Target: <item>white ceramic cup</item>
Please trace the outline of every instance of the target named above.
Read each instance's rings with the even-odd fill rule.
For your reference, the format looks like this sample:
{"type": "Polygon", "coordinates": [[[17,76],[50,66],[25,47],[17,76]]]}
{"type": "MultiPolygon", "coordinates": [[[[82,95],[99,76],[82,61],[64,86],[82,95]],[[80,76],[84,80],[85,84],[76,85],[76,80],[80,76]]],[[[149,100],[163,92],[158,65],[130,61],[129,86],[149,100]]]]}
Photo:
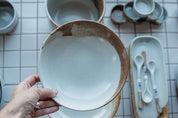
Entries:
{"type": "Polygon", "coordinates": [[[102,19],[104,15],[105,9],[105,4],[104,0],[46,0],[46,9],[47,15],[52,22],[53,23],[57,26],[59,26],[66,23],[71,21],[84,19],[89,20],[98,21],[96,22],[101,22],[102,19]]]}
{"type": "Polygon", "coordinates": [[[13,5],[10,1],[2,0],[0,0],[0,34],[5,34],[11,32],[15,27],[18,21],[18,18],[17,13],[13,5]]]}

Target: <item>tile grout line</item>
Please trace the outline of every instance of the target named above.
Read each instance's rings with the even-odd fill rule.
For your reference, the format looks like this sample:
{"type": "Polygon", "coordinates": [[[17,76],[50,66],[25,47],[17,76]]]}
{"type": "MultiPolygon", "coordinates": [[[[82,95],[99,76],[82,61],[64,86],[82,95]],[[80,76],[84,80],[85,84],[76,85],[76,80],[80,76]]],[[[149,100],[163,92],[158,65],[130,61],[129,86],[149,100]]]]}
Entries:
{"type": "MultiPolygon", "coordinates": [[[[166,79],[170,79],[170,64],[169,63],[171,61],[169,60],[169,49],[166,49],[167,50],[168,72],[167,73],[168,73],[168,76],[169,78],[166,79]]],[[[164,24],[165,24],[165,31],[166,33],[165,33],[165,36],[166,36],[166,45],[168,47],[170,46],[168,45],[168,34],[167,34],[167,25],[166,22],[164,24]]],[[[172,96],[171,99],[168,99],[168,102],[169,102],[169,100],[170,100],[171,105],[168,106],[171,107],[172,110],[171,113],[170,113],[170,110],[169,113],[171,115],[171,117],[173,117],[172,111],[173,111],[173,103],[172,103],[172,96]]],[[[170,95],[172,95],[172,87],[171,87],[171,81],[169,86],[170,86],[170,95]]],[[[162,0],[163,1],[163,4],[162,5],[163,5],[163,7],[166,7],[164,6],[164,1],[162,0]]],[[[169,98],[169,97],[168,97],[169,98]]]]}
{"type": "MultiPolygon", "coordinates": [[[[22,56],[21,58],[22,54],[22,18],[20,21],[20,25],[19,23],[20,27],[20,60],[19,58],[20,62],[20,66],[19,77],[19,82],[23,81],[22,80],[21,75],[21,69],[22,71],[21,66],[21,60],[22,56]]],[[[20,17],[22,17],[22,0],[20,0],[20,17]]]]}
{"type": "MultiPolygon", "coordinates": [[[[39,0],[37,0],[37,27],[35,28],[37,28],[36,32],[37,30],[36,41],[36,67],[37,65],[36,70],[36,74],[38,74],[38,58],[39,60],[38,55],[39,55],[38,52],[38,34],[39,30],[38,32],[39,27],[38,29],[39,24],[38,20],[39,16],[38,5],[39,7],[39,0]]],[[[37,87],[39,87],[39,84],[37,82],[37,87]]]]}

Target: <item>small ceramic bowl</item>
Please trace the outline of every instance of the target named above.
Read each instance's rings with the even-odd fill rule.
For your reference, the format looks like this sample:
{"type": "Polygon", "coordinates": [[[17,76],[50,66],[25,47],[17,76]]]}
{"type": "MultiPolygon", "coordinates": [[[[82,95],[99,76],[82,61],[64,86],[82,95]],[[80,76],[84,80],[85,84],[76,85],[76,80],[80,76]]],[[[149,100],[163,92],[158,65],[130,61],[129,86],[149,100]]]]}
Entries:
{"type": "Polygon", "coordinates": [[[163,7],[162,6],[163,11],[162,16],[154,22],[154,23],[159,25],[163,23],[167,20],[168,16],[168,14],[167,10],[163,7]]]}
{"type": "Polygon", "coordinates": [[[59,26],[66,23],[71,21],[84,19],[89,20],[98,21],[96,22],[101,22],[102,19],[104,15],[105,9],[105,1],[103,0],[46,0],[46,7],[47,15],[52,22],[53,23],[57,26],[59,26]]]}
{"type": "Polygon", "coordinates": [[[155,8],[152,14],[151,14],[147,17],[149,21],[153,22],[160,18],[161,17],[163,13],[163,9],[161,5],[159,3],[155,2],[155,8]]]}
{"type": "Polygon", "coordinates": [[[18,20],[17,13],[11,2],[5,0],[1,0],[0,3],[0,34],[5,34],[10,32],[14,29],[16,25],[18,20]]]}
{"type": "Polygon", "coordinates": [[[139,16],[144,17],[148,16],[149,15],[153,12],[155,8],[155,4],[153,0],[135,0],[134,3],[134,9],[139,16]]]}
{"type": "Polygon", "coordinates": [[[111,16],[110,16],[112,21],[115,23],[122,24],[122,23],[126,23],[127,21],[127,20],[124,15],[123,12],[124,6],[122,5],[117,5],[114,7],[113,8],[111,12],[111,16]]]}
{"type": "Polygon", "coordinates": [[[74,21],[63,25],[52,32],[43,45],[41,51],[39,62],[39,72],[40,78],[45,88],[50,88],[58,90],[58,95],[53,99],[58,103],[63,106],[75,110],[81,110],[85,111],[100,108],[105,105],[112,101],[121,91],[123,87],[127,77],[128,71],[128,59],[126,50],[124,46],[118,36],[105,26],[99,23],[90,20],[80,20],[78,21],[74,21]]]}
{"type": "Polygon", "coordinates": [[[134,9],[133,6],[133,2],[128,2],[124,7],[124,14],[125,16],[129,21],[137,23],[146,21],[146,18],[143,18],[138,15],[137,14],[134,9]]]}

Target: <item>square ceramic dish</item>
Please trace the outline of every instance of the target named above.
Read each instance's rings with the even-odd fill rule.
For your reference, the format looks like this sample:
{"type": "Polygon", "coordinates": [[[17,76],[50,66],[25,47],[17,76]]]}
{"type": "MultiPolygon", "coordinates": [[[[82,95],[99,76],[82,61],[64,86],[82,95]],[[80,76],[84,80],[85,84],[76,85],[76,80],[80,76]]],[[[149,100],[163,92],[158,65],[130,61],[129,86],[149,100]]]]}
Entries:
{"type": "Polygon", "coordinates": [[[120,40],[115,33],[114,33],[105,26],[101,24],[92,21],[80,20],[81,21],[76,21],[65,24],[53,31],[42,46],[40,58],[39,63],[39,74],[43,84],[44,84],[44,87],[56,89],[58,90],[58,95],[53,99],[57,102],[63,106],[75,110],[90,110],[95,109],[101,107],[105,105],[114,99],[120,92],[125,83],[128,71],[128,61],[127,54],[125,48],[120,40]]]}
{"type": "MultiPolygon", "coordinates": [[[[156,97],[158,97],[160,107],[163,109],[161,113],[165,115],[165,117],[168,117],[168,110],[167,106],[168,102],[168,89],[167,82],[164,65],[163,54],[163,49],[161,44],[157,38],[152,36],[139,36],[135,38],[134,38],[131,43],[129,49],[130,69],[131,92],[132,96],[132,104],[135,118],[156,118],[160,116],[160,115],[158,112],[156,100],[156,97]],[[151,76],[152,75],[148,74],[148,86],[150,89],[153,96],[153,100],[149,103],[145,103],[142,101],[141,101],[143,104],[142,109],[139,109],[138,102],[139,102],[138,97],[138,80],[137,69],[134,61],[136,56],[138,55],[142,55],[143,50],[146,54],[146,61],[147,65],[150,61],[154,61],[156,65],[155,73],[154,74],[154,80],[157,90],[157,96],[155,96],[154,92],[155,86],[152,84],[151,80],[151,76]]],[[[144,72],[143,68],[141,71],[141,78],[142,92],[144,91],[144,80],[143,78],[144,72]]]]}

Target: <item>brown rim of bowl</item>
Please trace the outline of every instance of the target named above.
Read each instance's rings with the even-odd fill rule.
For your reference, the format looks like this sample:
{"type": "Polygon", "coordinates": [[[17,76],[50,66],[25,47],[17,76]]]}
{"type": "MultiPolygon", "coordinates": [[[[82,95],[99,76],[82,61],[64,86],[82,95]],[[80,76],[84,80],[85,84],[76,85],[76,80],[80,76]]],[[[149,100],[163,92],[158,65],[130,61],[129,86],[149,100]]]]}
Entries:
{"type": "MultiPolygon", "coordinates": [[[[72,36],[73,34],[72,29],[74,25],[76,29],[80,29],[77,27],[86,27],[84,28],[89,30],[85,33],[81,33],[84,30],[81,30],[77,32],[74,33],[74,36],[88,36],[93,35],[91,36],[96,36],[100,37],[107,41],[113,46],[117,53],[120,59],[121,65],[121,73],[118,87],[115,93],[114,94],[106,103],[99,107],[93,109],[97,109],[100,108],[104,106],[110,102],[115,98],[118,96],[122,89],[126,81],[128,73],[129,66],[128,57],[126,50],[122,42],[118,36],[111,30],[107,27],[97,22],[89,20],[79,20],[70,22],[67,23],[62,25],[57,28],[51,33],[50,34],[42,46],[41,51],[49,41],[55,39],[55,36],[61,37],[66,36],[72,36]],[[98,30],[98,34],[96,35],[96,30],[93,31],[93,27],[94,28],[98,30]],[[58,33],[56,35],[56,32],[60,32],[58,33]],[[80,33],[82,34],[78,35],[80,33]],[[107,32],[109,33],[106,33],[107,32]],[[98,35],[99,33],[99,36],[98,35]]],[[[75,110],[74,108],[73,110],[75,110]]]]}
{"type": "Polygon", "coordinates": [[[123,12],[124,12],[124,5],[120,4],[116,5],[112,8],[110,15],[111,20],[115,23],[118,24],[123,24],[127,22],[127,18],[125,16],[123,12]],[[114,10],[118,9],[121,11],[122,11],[123,15],[123,17],[124,17],[126,21],[124,22],[119,22],[114,19],[113,20],[112,14],[114,11],[114,10]]]}
{"type": "MultiPolygon", "coordinates": [[[[45,9],[46,9],[46,14],[47,14],[47,16],[51,22],[56,26],[59,27],[59,26],[62,26],[57,24],[57,23],[55,23],[55,21],[51,17],[48,11],[47,2],[48,0],[45,0],[45,9]]],[[[101,0],[103,4],[102,7],[103,7],[103,9],[102,12],[98,20],[96,22],[99,22],[100,23],[102,20],[103,18],[105,13],[105,10],[106,10],[106,5],[105,5],[106,3],[105,3],[105,0],[101,0]]],[[[74,20],[74,21],[78,21],[78,20],[74,20]]],[[[66,24],[65,22],[64,24],[66,24]]],[[[72,22],[72,21],[71,21],[72,22]]],[[[63,24],[62,25],[63,25],[63,24]]]]}

